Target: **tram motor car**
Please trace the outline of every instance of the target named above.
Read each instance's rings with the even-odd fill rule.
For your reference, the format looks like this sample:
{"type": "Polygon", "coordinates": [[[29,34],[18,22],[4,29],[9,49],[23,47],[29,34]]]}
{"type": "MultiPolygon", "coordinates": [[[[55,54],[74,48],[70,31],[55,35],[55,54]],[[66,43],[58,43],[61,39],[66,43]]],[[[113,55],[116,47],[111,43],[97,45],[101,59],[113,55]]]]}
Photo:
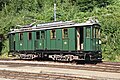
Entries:
{"type": "Polygon", "coordinates": [[[18,55],[21,59],[30,59],[39,58],[50,59],[58,61],[73,61],[78,60],[97,61],[101,61],[102,59],[101,45],[100,34],[100,30],[101,26],[98,22],[97,20],[89,20],[83,23],[78,23],[70,21],[63,21],[47,23],[37,24],[33,26],[29,26],[29,25],[21,27],[18,29],[13,29],[8,33],[9,39],[9,52],[14,55],[18,55]]]}

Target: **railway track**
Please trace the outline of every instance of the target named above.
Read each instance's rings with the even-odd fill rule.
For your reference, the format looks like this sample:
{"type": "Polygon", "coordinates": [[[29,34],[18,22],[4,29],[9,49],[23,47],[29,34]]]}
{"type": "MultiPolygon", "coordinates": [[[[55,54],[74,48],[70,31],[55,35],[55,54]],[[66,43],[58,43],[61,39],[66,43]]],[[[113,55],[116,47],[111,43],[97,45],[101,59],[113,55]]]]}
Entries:
{"type": "Polygon", "coordinates": [[[14,61],[14,60],[7,60],[8,61],[13,61],[13,62],[8,62],[10,63],[4,62],[0,62],[0,65],[11,65],[9,66],[13,67],[17,66],[15,67],[19,66],[17,67],[22,66],[31,66],[35,67],[33,66],[42,67],[48,67],[57,68],[72,69],[83,70],[94,71],[107,72],[120,73],[120,63],[106,62],[95,64],[82,64],[68,63],[54,62],[50,62],[42,61],[42,63],[36,62],[34,64],[34,61],[25,61],[15,60],[16,61],[18,62],[14,63],[14,61]]]}
{"type": "MultiPolygon", "coordinates": [[[[7,66],[6,65],[11,69],[23,67],[27,66],[39,68],[39,67],[43,68],[41,67],[45,68],[43,69],[47,68],[47,67],[52,69],[53,68],[63,69],[67,69],[71,70],[70,69],[78,71],[77,70],[95,71],[102,72],[106,72],[115,73],[119,74],[120,72],[120,63],[105,62],[96,64],[83,64],[67,63],[60,62],[44,61],[32,61],[16,60],[0,60],[0,66],[5,66],[3,65],[7,66]]],[[[51,74],[53,73],[47,73],[41,72],[39,73],[25,72],[24,71],[22,72],[15,70],[17,71],[6,70],[2,69],[4,70],[0,70],[0,78],[16,79],[19,80],[92,80],[97,78],[89,78],[77,76],[74,75],[74,76],[63,74],[55,73],[51,74]]]]}
{"type": "Polygon", "coordinates": [[[57,74],[50,74],[38,73],[40,74],[34,73],[20,72],[12,71],[0,70],[0,78],[12,79],[17,80],[92,80],[94,79],[89,79],[85,78],[75,77],[67,75],[57,74]]]}

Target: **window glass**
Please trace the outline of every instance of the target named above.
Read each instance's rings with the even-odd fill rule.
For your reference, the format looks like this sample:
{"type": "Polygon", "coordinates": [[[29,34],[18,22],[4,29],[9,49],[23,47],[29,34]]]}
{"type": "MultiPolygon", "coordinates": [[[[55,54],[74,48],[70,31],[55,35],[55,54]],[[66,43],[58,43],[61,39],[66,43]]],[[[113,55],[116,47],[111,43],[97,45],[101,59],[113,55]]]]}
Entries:
{"type": "Polygon", "coordinates": [[[86,37],[89,38],[90,38],[90,27],[86,28],[87,33],[86,31],[86,37]]]}
{"type": "Polygon", "coordinates": [[[40,39],[40,32],[38,30],[36,33],[36,39],[40,39]]]}
{"type": "Polygon", "coordinates": [[[93,38],[95,38],[95,32],[96,34],[95,29],[95,28],[93,28],[93,38]]]}
{"type": "Polygon", "coordinates": [[[45,31],[41,31],[41,39],[45,39],[45,31]]]}
{"type": "Polygon", "coordinates": [[[63,29],[63,38],[68,38],[68,29],[63,29]]]}
{"type": "Polygon", "coordinates": [[[51,29],[51,39],[55,39],[56,37],[56,32],[54,28],[52,31],[51,29]]]}
{"type": "Polygon", "coordinates": [[[96,28],[96,38],[100,38],[100,29],[96,28]]]}
{"type": "Polygon", "coordinates": [[[28,40],[31,40],[32,38],[32,32],[28,32],[28,40]]]}
{"type": "Polygon", "coordinates": [[[19,40],[23,40],[23,33],[19,33],[19,40]]]}

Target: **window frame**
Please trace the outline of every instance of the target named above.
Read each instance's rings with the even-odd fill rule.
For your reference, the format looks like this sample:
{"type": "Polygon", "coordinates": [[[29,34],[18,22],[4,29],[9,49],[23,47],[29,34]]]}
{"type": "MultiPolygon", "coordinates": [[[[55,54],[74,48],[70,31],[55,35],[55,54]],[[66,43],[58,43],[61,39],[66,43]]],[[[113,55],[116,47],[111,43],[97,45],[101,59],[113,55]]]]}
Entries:
{"type": "Polygon", "coordinates": [[[87,27],[86,30],[86,38],[90,38],[91,36],[91,27],[87,27]]]}
{"type": "Polygon", "coordinates": [[[99,28],[95,28],[97,29],[94,31],[96,31],[95,36],[96,34],[96,38],[100,38],[100,29],[99,28]]]}
{"type": "Polygon", "coordinates": [[[52,39],[56,39],[56,29],[52,29],[51,31],[50,29],[50,38],[52,39]]]}
{"type": "Polygon", "coordinates": [[[68,37],[68,33],[69,35],[68,30],[67,28],[63,28],[62,31],[62,37],[63,39],[67,39],[68,37]],[[66,29],[67,32],[65,32],[66,29]]]}
{"type": "Polygon", "coordinates": [[[96,38],[96,28],[94,26],[92,32],[92,37],[95,38],[96,38]]]}
{"type": "Polygon", "coordinates": [[[28,40],[32,40],[32,32],[28,32],[28,40]]]}
{"type": "Polygon", "coordinates": [[[21,31],[19,34],[19,39],[20,41],[23,40],[23,33],[21,31]]]}
{"type": "Polygon", "coordinates": [[[41,31],[40,34],[40,39],[45,39],[45,31],[41,31]]]}
{"type": "Polygon", "coordinates": [[[36,40],[39,40],[40,38],[40,31],[36,31],[36,40]]]}

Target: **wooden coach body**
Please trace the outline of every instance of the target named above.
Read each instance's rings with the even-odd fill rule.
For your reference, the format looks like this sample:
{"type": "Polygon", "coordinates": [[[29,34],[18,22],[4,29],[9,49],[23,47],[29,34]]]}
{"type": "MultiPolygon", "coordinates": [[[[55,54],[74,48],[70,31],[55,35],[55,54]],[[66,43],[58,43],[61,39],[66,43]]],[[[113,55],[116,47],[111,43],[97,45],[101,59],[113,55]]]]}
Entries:
{"type": "MultiPolygon", "coordinates": [[[[10,32],[9,33],[9,38],[10,52],[18,53],[23,55],[24,54],[28,55],[31,54],[34,56],[46,58],[51,58],[54,60],[63,60],[67,61],[72,60],[83,60],[87,59],[92,60],[101,60],[102,56],[101,51],[100,32],[100,25],[97,23],[96,22],[76,23],[68,21],[64,22],[60,21],[62,22],[45,23],[43,24],[38,24],[34,26],[31,26],[23,27],[19,29],[15,29],[10,32]]],[[[32,58],[33,57],[29,56],[30,57],[32,58]]]]}

